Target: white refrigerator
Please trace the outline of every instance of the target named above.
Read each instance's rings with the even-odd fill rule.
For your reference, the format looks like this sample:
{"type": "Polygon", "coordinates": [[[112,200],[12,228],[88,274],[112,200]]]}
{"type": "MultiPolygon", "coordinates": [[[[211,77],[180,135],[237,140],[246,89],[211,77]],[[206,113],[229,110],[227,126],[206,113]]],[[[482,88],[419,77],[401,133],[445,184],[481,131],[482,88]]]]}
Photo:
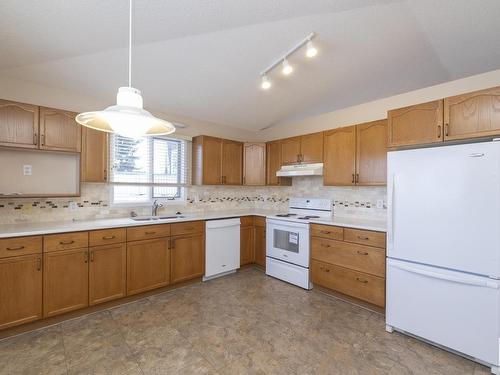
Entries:
{"type": "Polygon", "coordinates": [[[500,142],[488,142],[389,152],[388,157],[388,216],[386,322],[388,332],[394,329],[414,335],[472,358],[491,367],[493,373],[498,373],[500,346],[500,142]]]}

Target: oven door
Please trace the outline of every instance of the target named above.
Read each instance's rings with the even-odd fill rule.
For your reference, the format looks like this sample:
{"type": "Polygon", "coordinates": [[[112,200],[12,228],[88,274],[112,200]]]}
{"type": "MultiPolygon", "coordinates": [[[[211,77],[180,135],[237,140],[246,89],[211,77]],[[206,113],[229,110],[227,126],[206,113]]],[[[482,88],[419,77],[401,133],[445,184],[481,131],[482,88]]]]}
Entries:
{"type": "Polygon", "coordinates": [[[266,255],[269,257],[305,267],[309,268],[309,225],[304,223],[297,223],[280,220],[267,219],[266,230],[266,255]]]}

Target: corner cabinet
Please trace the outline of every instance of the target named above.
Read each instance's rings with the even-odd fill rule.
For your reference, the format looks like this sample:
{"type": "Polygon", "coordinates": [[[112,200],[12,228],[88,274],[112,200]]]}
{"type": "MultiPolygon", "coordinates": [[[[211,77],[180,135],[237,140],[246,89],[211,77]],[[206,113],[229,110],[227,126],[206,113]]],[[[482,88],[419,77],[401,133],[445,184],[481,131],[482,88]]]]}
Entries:
{"type": "Polygon", "coordinates": [[[266,143],[245,143],[243,146],[243,184],[253,186],[262,186],[266,184],[266,143]]]}
{"type": "Polygon", "coordinates": [[[107,182],[108,148],[108,133],[91,129],[86,127],[82,127],[81,167],[81,180],[84,182],[107,182]]]}
{"type": "Polygon", "coordinates": [[[34,105],[26,104],[3,100],[0,100],[0,146],[4,146],[24,148],[34,149],[38,148],[38,143],[39,135],[38,131],[39,127],[39,107],[34,105]]]}
{"type": "Polygon", "coordinates": [[[388,111],[388,147],[396,147],[423,144],[431,144],[443,141],[443,99],[425,103],[388,111]]]}
{"type": "Polygon", "coordinates": [[[243,151],[243,143],[229,140],[206,136],[193,137],[193,148],[192,152],[193,164],[193,183],[197,185],[242,185],[243,151]]]}
{"type": "Polygon", "coordinates": [[[488,89],[451,97],[444,99],[444,141],[470,138],[485,137],[500,135],[500,87],[488,89]]]}
{"type": "Polygon", "coordinates": [[[76,113],[55,109],[43,107],[40,107],[40,149],[57,151],[80,152],[81,148],[81,127],[75,120],[76,113]]]}

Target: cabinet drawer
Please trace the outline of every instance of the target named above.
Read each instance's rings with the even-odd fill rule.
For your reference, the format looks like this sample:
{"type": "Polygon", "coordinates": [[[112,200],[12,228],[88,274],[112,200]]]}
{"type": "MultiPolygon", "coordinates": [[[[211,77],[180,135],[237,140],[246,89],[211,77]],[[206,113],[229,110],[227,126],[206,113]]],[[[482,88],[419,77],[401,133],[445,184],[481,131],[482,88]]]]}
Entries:
{"type": "Polygon", "coordinates": [[[114,228],[112,229],[98,230],[89,232],[89,246],[97,246],[102,245],[119,243],[126,242],[126,228],[114,228]]]}
{"type": "Polygon", "coordinates": [[[160,224],[156,225],[152,225],[127,228],[127,241],[135,241],[137,240],[148,239],[166,237],[170,236],[170,231],[171,227],[170,224],[160,224]]]}
{"type": "Polygon", "coordinates": [[[51,235],[45,235],[43,240],[44,242],[44,252],[48,252],[88,247],[88,232],[72,232],[68,233],[64,233],[51,235]]]}
{"type": "Polygon", "coordinates": [[[363,230],[354,229],[348,228],[344,228],[344,241],[367,245],[382,248],[386,248],[386,234],[382,232],[378,232],[363,230]]]}
{"type": "Polygon", "coordinates": [[[313,283],[368,302],[381,307],[385,306],[385,279],[383,278],[352,270],[341,267],[328,264],[314,260],[311,260],[311,274],[313,283]]]}
{"type": "Polygon", "coordinates": [[[257,216],[254,217],[255,225],[255,226],[264,227],[266,226],[266,221],[265,217],[257,216]]]}
{"type": "Polygon", "coordinates": [[[316,224],[312,224],[311,227],[311,235],[315,237],[320,237],[329,239],[342,240],[343,240],[344,236],[344,228],[340,227],[325,225],[316,224]]]}
{"type": "Polygon", "coordinates": [[[5,258],[15,256],[25,255],[38,253],[42,252],[42,236],[34,236],[32,237],[21,237],[2,239],[0,241],[0,258],[5,258]]]}
{"type": "Polygon", "coordinates": [[[385,252],[383,249],[333,240],[329,240],[320,238],[312,238],[311,245],[311,256],[313,259],[359,271],[382,277],[385,277],[385,252]]]}
{"type": "Polygon", "coordinates": [[[177,235],[190,234],[199,233],[203,233],[204,231],[204,222],[202,221],[193,221],[195,222],[190,222],[176,223],[171,225],[171,234],[172,236],[177,235]]]}
{"type": "Polygon", "coordinates": [[[244,216],[240,218],[240,222],[242,227],[245,226],[250,226],[254,225],[254,217],[252,216],[244,216]]]}

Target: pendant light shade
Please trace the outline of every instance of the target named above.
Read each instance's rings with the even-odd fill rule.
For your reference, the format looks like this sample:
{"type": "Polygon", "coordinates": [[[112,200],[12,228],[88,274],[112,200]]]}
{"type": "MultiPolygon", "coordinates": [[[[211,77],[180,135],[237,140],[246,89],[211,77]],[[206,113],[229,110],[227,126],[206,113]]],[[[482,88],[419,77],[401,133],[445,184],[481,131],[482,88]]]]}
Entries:
{"type": "Polygon", "coordinates": [[[143,109],[143,101],[139,90],[131,87],[120,87],[117,96],[117,104],[109,107],[101,111],[95,111],[82,113],[76,116],[76,120],[79,124],[93,129],[117,134],[131,138],[138,138],[143,136],[164,135],[175,132],[175,128],[172,123],[156,118],[149,112],[143,109]]]}
{"type": "Polygon", "coordinates": [[[115,133],[130,138],[139,138],[145,136],[153,136],[171,134],[176,130],[173,124],[169,122],[155,117],[149,112],[143,109],[143,101],[140,90],[131,87],[132,55],[132,0],[130,0],[129,25],[129,54],[128,58],[129,68],[129,87],[120,87],[117,94],[117,104],[109,107],[101,111],[95,111],[78,114],[75,119],[81,125],[97,130],[111,133],[115,133]]]}

